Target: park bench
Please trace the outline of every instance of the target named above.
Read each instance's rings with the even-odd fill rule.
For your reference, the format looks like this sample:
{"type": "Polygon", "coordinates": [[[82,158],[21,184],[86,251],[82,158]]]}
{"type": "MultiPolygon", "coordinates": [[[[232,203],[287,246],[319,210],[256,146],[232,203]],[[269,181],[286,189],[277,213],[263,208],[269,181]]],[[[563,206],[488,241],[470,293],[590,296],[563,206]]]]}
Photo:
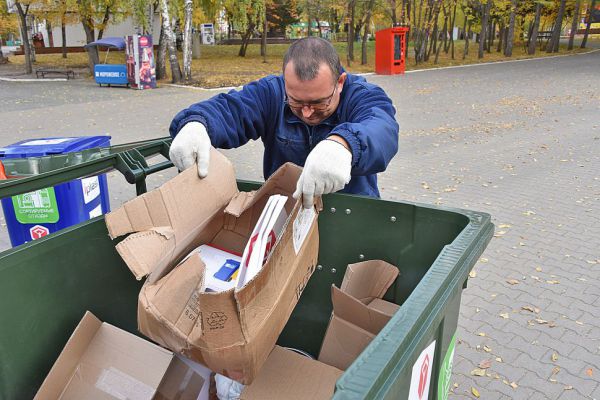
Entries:
{"type": "Polygon", "coordinates": [[[37,69],[36,72],[36,77],[39,78],[45,78],[47,74],[48,75],[62,75],[66,76],[67,79],[73,78],[74,79],[75,78],[75,74],[73,70],[64,70],[47,68],[43,68],[41,69],[37,69]]]}
{"type": "Polygon", "coordinates": [[[541,49],[545,47],[551,38],[553,32],[551,31],[539,31],[537,37],[538,43],[541,49]]]}

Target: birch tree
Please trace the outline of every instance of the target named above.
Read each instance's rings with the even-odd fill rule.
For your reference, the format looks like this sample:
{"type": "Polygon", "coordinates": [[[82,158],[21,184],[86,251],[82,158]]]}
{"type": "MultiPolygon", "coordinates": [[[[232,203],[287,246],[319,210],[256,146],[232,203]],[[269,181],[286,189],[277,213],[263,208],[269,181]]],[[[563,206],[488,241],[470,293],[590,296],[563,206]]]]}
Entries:
{"type": "Polygon", "coordinates": [[[160,6],[162,22],[162,29],[164,30],[166,47],[168,51],[170,65],[171,67],[171,72],[172,82],[176,83],[182,81],[182,75],[177,56],[175,32],[174,34],[171,24],[171,18],[169,8],[168,0],[160,0],[160,6]]]}
{"type": "Polygon", "coordinates": [[[192,79],[191,65],[192,61],[192,25],[193,5],[192,0],[184,0],[184,7],[185,11],[184,22],[183,49],[183,76],[184,80],[189,81],[192,79]]]}

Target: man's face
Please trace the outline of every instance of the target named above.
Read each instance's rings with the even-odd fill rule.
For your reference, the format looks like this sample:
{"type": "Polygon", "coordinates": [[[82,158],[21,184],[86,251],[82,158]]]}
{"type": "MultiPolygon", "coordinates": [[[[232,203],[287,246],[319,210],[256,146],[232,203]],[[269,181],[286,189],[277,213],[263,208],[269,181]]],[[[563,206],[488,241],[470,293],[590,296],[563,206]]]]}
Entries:
{"type": "Polygon", "coordinates": [[[294,71],[294,65],[292,60],[286,66],[284,71],[285,89],[287,97],[287,101],[291,111],[303,121],[310,125],[317,125],[336,111],[340,101],[340,96],[346,76],[346,73],[341,74],[336,83],[334,82],[333,73],[326,63],[322,63],[317,74],[314,79],[305,81],[300,80],[294,71]]]}

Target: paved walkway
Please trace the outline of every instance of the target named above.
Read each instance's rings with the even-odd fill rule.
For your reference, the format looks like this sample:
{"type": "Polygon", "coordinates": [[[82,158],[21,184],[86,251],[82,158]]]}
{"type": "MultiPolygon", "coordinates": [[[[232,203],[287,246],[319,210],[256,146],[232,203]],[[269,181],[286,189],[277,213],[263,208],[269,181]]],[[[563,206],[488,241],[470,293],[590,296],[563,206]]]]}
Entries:
{"type": "MultiPolygon", "coordinates": [[[[600,265],[600,51],[585,55],[420,72],[391,77],[371,76],[369,80],[384,87],[396,104],[401,127],[400,152],[380,179],[382,197],[481,210],[493,215],[497,231],[463,293],[451,399],[473,398],[472,387],[485,399],[600,399],[600,318],[598,278],[600,265]],[[485,359],[491,363],[480,377],[471,373],[485,359]]],[[[215,93],[169,87],[147,92],[113,88],[100,88],[86,81],[32,83],[0,83],[0,145],[26,138],[62,135],[112,134],[114,144],[167,135],[166,128],[174,114],[183,107],[215,93]]],[[[244,148],[228,152],[242,178],[261,179],[261,143],[252,143],[244,148]]],[[[114,208],[135,193],[115,174],[111,175],[111,201],[114,208]]],[[[154,177],[151,186],[163,182],[170,172],[154,177]]],[[[0,244],[6,246],[6,228],[2,226],[0,244]]]]}

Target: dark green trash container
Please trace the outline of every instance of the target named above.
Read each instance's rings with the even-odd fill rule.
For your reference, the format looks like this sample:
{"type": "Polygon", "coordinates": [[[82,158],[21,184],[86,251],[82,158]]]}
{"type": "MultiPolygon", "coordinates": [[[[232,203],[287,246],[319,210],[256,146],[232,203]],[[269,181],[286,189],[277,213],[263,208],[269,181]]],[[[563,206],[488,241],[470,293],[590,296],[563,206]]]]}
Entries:
{"type": "MultiPolygon", "coordinates": [[[[337,382],[334,399],[407,399],[412,392],[418,398],[447,399],[462,288],[466,285],[469,272],[492,237],[493,227],[487,214],[469,211],[335,194],[324,197],[324,209],[319,218],[320,244],[319,264],[279,340],[279,344],[301,349],[317,356],[331,312],[330,284],[340,285],[347,265],[361,260],[382,259],[399,267],[401,275],[383,298],[401,305],[399,311],[337,382]]],[[[102,320],[136,333],[137,296],[141,285],[132,275],[117,253],[107,233],[103,217],[99,217],[0,254],[0,399],[23,399],[32,398],[85,311],[90,310],[102,320]]],[[[0,198],[34,190],[110,168],[117,168],[143,178],[152,168],[142,168],[142,173],[123,167],[123,153],[109,153],[95,160],[62,168],[25,179],[0,183],[0,198]]],[[[149,156],[154,151],[166,154],[164,143],[143,145],[127,152],[149,156]]],[[[239,182],[241,191],[258,187],[255,183],[239,182]]]]}

